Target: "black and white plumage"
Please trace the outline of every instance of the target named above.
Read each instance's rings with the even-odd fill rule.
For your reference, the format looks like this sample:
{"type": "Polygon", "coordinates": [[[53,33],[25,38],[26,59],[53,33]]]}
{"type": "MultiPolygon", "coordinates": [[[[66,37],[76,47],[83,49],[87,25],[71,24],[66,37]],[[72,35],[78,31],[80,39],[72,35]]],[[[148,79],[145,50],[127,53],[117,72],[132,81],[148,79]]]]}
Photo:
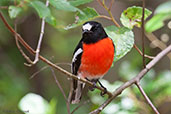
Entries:
{"type": "MultiPolygon", "coordinates": [[[[97,22],[93,21],[89,21],[89,22],[84,23],[82,27],[82,38],[78,44],[73,54],[72,65],[71,69],[72,73],[73,74],[79,77],[82,77],[82,73],[90,73],[86,71],[83,72],[79,69],[81,69],[83,65],[84,66],[87,64],[80,64],[82,63],[82,59],[87,57],[83,56],[85,53],[85,48],[83,50],[83,44],[85,47],[85,44],[88,45],[95,44],[100,41],[104,39],[108,38],[108,37],[101,24],[97,22]],[[81,65],[81,68],[80,67],[81,65]]],[[[73,104],[75,104],[79,103],[82,95],[82,91],[85,85],[85,84],[77,80],[73,79],[72,80],[71,88],[68,101],[73,104]]],[[[87,76],[91,77],[91,74],[86,74],[85,78],[91,81],[97,82],[98,79],[104,75],[105,74],[97,74],[97,79],[95,74],[90,80],[87,76]]],[[[113,48],[113,44],[111,40],[111,43],[112,50],[113,48]]],[[[94,55],[93,50],[91,51],[93,52],[89,54],[91,54],[94,55]]],[[[102,51],[104,54],[103,50],[102,48],[102,51]]],[[[98,71],[99,69],[95,70],[98,71]]],[[[94,49],[97,50],[99,49],[94,49]]],[[[85,56],[90,56],[88,55],[85,56]]],[[[94,62],[92,65],[93,66],[94,62]]],[[[106,49],[105,47],[104,49],[106,49]]],[[[108,51],[107,49],[106,51],[108,51]]],[[[109,40],[110,42],[110,39],[109,40]]],[[[96,52],[97,54],[97,51],[96,52]]],[[[93,67],[92,68],[93,70],[93,67]]]]}
{"type": "MultiPolygon", "coordinates": [[[[71,89],[69,97],[69,101],[73,104],[79,103],[79,102],[81,98],[82,92],[83,87],[84,89],[85,84],[81,82],[74,79],[72,79],[72,82],[71,89]]],[[[79,74],[77,73],[81,63],[81,57],[83,52],[82,43],[82,39],[77,46],[73,54],[72,64],[71,69],[72,74],[77,75],[79,74]]]]}

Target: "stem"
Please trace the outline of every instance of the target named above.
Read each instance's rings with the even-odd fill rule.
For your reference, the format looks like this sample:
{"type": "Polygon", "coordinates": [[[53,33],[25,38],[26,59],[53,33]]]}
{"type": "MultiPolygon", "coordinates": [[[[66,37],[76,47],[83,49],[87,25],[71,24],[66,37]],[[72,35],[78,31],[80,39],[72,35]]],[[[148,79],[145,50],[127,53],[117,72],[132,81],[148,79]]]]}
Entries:
{"type": "Polygon", "coordinates": [[[142,31],[142,53],[143,65],[144,69],[146,66],[145,59],[144,55],[145,55],[144,42],[144,19],[145,5],[145,0],[142,0],[143,2],[142,6],[143,4],[142,8],[143,6],[142,17],[141,21],[142,23],[141,27],[142,31]]]}
{"type": "Polygon", "coordinates": [[[136,84],[139,89],[141,93],[144,97],[145,99],[152,109],[156,114],[160,114],[156,108],[151,101],[144,91],[139,82],[138,80],[136,83],[136,84]]]}

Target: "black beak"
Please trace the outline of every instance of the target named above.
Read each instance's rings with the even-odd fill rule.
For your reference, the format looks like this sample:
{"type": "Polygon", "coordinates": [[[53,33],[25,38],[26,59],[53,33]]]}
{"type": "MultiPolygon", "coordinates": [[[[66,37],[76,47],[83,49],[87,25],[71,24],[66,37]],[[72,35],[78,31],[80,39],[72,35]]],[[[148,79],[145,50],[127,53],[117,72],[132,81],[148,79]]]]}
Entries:
{"type": "Polygon", "coordinates": [[[90,32],[86,29],[82,31],[83,34],[86,33],[90,32]]]}
{"type": "Polygon", "coordinates": [[[90,31],[86,29],[82,31],[82,34],[87,33],[92,33],[92,31],[90,31]]]}

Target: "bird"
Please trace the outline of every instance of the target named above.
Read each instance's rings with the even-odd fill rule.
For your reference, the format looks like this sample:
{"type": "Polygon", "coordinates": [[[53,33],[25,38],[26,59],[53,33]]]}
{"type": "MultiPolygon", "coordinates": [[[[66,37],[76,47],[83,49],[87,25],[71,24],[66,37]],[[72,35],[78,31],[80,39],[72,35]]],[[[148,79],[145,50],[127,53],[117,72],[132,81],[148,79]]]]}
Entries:
{"type": "MultiPolygon", "coordinates": [[[[72,74],[73,74],[81,78],[87,79],[89,81],[93,82],[93,84],[97,84],[95,83],[99,82],[100,86],[104,88],[106,91],[107,92],[106,88],[100,83],[99,79],[103,77],[108,71],[113,63],[115,48],[114,44],[111,38],[109,38],[102,25],[102,24],[96,21],[86,21],[82,26],[82,37],[75,49],[73,55],[71,69],[72,74]]],[[[68,99],[71,104],[77,104],[80,102],[82,95],[83,88],[85,87],[85,83],[82,82],[74,79],[72,79],[70,92],[69,95],[68,99]]],[[[94,90],[95,86],[91,88],[90,89],[90,90],[94,90]]]]}

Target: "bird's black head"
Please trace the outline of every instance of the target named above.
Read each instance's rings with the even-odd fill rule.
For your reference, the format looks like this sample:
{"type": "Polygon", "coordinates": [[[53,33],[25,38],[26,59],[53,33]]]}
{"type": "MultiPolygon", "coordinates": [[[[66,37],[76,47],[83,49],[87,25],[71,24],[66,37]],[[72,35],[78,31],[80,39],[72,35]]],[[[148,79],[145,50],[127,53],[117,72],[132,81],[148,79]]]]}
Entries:
{"type": "Polygon", "coordinates": [[[89,21],[85,23],[84,23],[82,27],[82,36],[83,34],[82,39],[82,41],[87,44],[95,43],[100,40],[108,37],[101,24],[95,21],[89,21]]]}

